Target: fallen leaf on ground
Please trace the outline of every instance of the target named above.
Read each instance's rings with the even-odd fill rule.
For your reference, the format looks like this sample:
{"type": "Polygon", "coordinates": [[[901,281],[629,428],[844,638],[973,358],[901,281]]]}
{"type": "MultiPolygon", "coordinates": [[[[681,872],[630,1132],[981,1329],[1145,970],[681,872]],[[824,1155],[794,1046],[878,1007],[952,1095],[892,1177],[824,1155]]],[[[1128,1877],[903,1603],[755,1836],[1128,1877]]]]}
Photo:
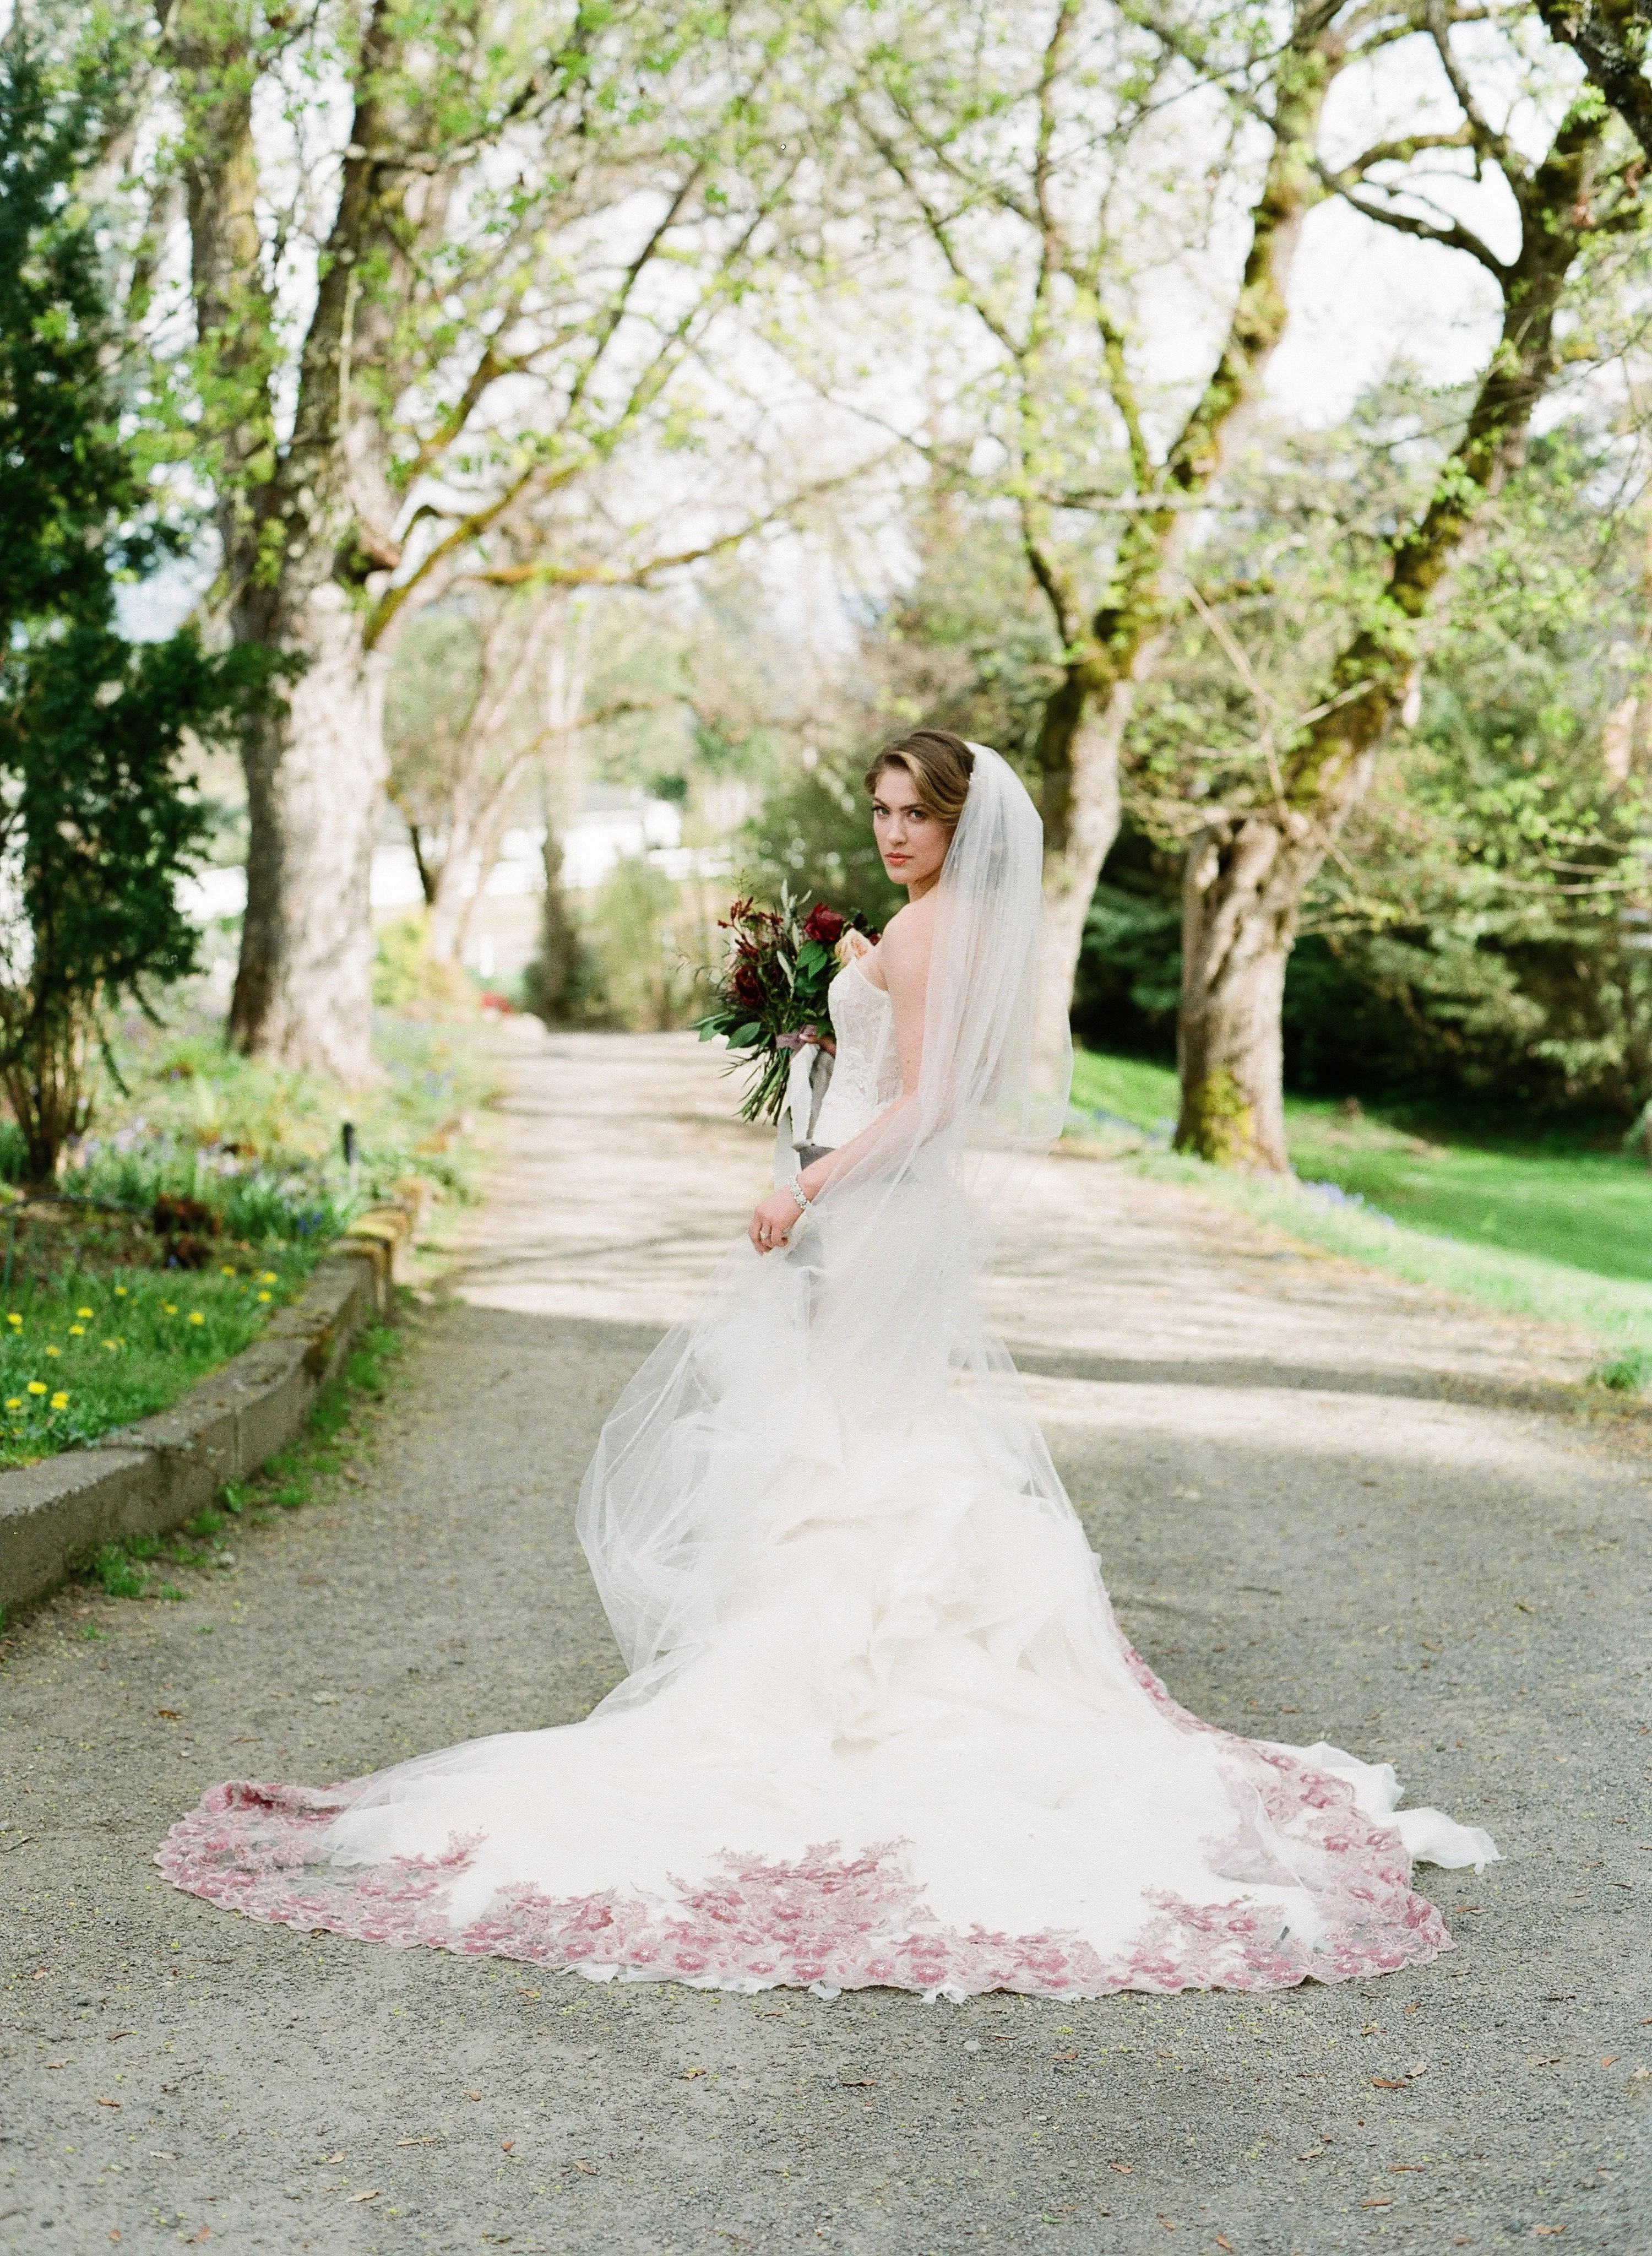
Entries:
{"type": "Polygon", "coordinates": [[[345,2154],[341,2152],[324,2157],[324,2161],[330,2163],[341,2163],[346,2159],[345,2154]]]}
{"type": "Polygon", "coordinates": [[[371,2189],[349,2196],[348,2200],[351,2203],[365,2203],[379,2197],[380,2189],[371,2189]]]}
{"type": "Polygon", "coordinates": [[[67,2059],[44,2063],[48,2070],[57,2070],[64,2069],[71,2063],[67,2059]]]}
{"type": "Polygon", "coordinates": [[[1229,2252],[1229,2256],[1232,2256],[1232,2244],[1222,2234],[1217,2234],[1215,2238],[1217,2245],[1226,2251],[1229,2252]]]}
{"type": "Polygon", "coordinates": [[[480,2102],[482,2095],[473,2090],[467,2090],[463,2095],[469,2100],[480,2102]]]}
{"type": "Polygon", "coordinates": [[[1564,2225],[1545,2225],[1540,2224],[1534,2227],[1534,2233],[1539,2237],[1557,2237],[1564,2232],[1566,2229],[1564,2225]]]}
{"type": "Polygon", "coordinates": [[[424,2144],[439,2142],[444,2134],[426,2134],[422,2136],[400,2139],[394,2143],[399,2147],[411,2147],[424,2144]]]}
{"type": "Polygon", "coordinates": [[[587,2175],[598,2175],[595,2168],[587,2161],[577,2160],[572,2164],[574,2168],[587,2175]]]}
{"type": "Polygon", "coordinates": [[[98,2097],[95,2102],[99,2106],[119,2109],[123,2104],[117,2100],[111,2098],[98,2097]]]}
{"type": "Polygon", "coordinates": [[[514,2141],[501,2143],[502,2151],[510,2153],[513,2150],[514,2141]]]}
{"type": "Polygon", "coordinates": [[[1371,2209],[1393,2205],[1392,2197],[1376,2197],[1365,2200],[1360,2204],[1363,2209],[1371,2209]]]}
{"type": "Polygon", "coordinates": [[[1370,2080],[1373,2088],[1395,2090],[1406,2089],[1407,2078],[1391,2079],[1374,2078],[1370,2080]]]}
{"type": "Polygon", "coordinates": [[[1174,2231],[1176,2227],[1174,2222],[1162,2214],[1156,2213],[1157,2221],[1168,2231],[1174,2231]]]}
{"type": "Polygon", "coordinates": [[[840,2087],[847,2089],[864,2088],[875,2088],[875,2079],[846,2079],[840,2087]]]}
{"type": "Polygon", "coordinates": [[[1108,2164],[1109,2168],[1121,2174],[1132,2174],[1134,2166],[1125,2164],[1116,2161],[1113,2161],[1108,2164]]]}
{"type": "Polygon", "coordinates": [[[112,2033],[109,2033],[105,2041],[113,2042],[136,2033],[130,2029],[123,2029],[112,2033]]]}
{"type": "Polygon", "coordinates": [[[181,1711],[166,1709],[160,1709],[156,1711],[158,1718],[167,1720],[181,1720],[181,1711]]]}
{"type": "Polygon", "coordinates": [[[1053,2056],[1057,2061],[1074,2061],[1079,2056],[1078,2051],[1074,2050],[1058,2054],[1053,2056]]]}
{"type": "Polygon", "coordinates": [[[692,2080],[705,2076],[707,2072],[704,2068],[693,2068],[682,2072],[683,2080],[692,2080]]]}
{"type": "Polygon", "coordinates": [[[1390,2175],[1405,2172],[1417,2172],[1422,2170],[1426,2167],[1420,2165],[1394,2165],[1388,2167],[1390,2175]]]}

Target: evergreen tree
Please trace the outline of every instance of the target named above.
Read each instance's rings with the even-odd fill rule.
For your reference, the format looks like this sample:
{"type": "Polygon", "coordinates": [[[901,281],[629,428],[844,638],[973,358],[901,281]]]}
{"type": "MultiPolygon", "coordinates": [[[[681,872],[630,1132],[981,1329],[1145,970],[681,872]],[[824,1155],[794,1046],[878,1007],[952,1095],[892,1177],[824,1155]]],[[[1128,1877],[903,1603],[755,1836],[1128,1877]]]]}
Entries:
{"type": "Polygon", "coordinates": [[[56,85],[16,34],[0,50],[0,1080],[23,1134],[32,1178],[50,1181],[66,1141],[86,1125],[107,1011],[123,998],[150,1008],[150,990],[193,969],[198,936],[177,903],[177,884],[199,856],[206,819],[179,771],[186,737],[229,733],[262,701],[270,667],[257,655],[210,656],[189,630],[158,643],[133,646],[116,631],[116,588],[175,548],[121,431],[116,340],[102,287],[93,216],[75,196],[110,93],[91,69],[67,88],[56,85]]]}

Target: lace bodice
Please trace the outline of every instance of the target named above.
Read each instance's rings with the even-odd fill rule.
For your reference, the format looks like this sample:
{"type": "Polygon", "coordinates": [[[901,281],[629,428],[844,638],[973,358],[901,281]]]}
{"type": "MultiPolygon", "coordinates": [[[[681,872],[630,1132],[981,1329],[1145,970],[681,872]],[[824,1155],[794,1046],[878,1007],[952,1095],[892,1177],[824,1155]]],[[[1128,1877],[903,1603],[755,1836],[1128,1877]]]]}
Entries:
{"type": "Polygon", "coordinates": [[[838,973],[829,989],[829,1003],[836,1044],[836,1056],[832,1078],[815,1122],[812,1142],[826,1146],[841,1146],[860,1132],[902,1093],[903,1084],[896,1048],[893,1006],[887,991],[875,986],[853,962],[838,973]]]}

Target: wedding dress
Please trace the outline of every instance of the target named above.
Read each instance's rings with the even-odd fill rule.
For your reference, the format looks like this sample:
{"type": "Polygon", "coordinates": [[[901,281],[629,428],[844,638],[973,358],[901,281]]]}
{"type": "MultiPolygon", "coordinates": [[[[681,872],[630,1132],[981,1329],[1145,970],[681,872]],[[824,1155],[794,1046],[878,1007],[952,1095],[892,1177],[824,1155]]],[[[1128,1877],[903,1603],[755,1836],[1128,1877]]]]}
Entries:
{"type": "Polygon", "coordinates": [[[1478,1866],[1498,1853],[1487,1836],[1430,1810],[1400,1811],[1395,1773],[1333,1749],[1248,1741],[1205,1725],[1178,1706],[1118,1630],[1093,1559],[1004,1351],[987,1330],[974,1288],[998,1207],[1064,1113],[1065,1076],[1038,1082],[1030,1043],[1040,925],[1038,818],[1011,770],[983,747],[940,882],[918,1091],[901,1103],[889,997],[851,962],[830,995],[839,1054],[814,1134],[840,1147],[870,1127],[874,1149],[836,1179],[780,1254],[733,1253],[698,1316],[667,1336],[630,1385],[606,1428],[581,1494],[579,1529],[630,1674],[584,1723],[482,1739],[326,1789],[239,1781],[216,1787],[171,1833],[157,1860],[176,1885],[254,1917],[383,1942],[500,1955],[601,1978],[665,1978],[735,1990],[889,1985],[953,1999],[997,1988],[1074,1999],[1121,1989],[1260,1988],[1364,1977],[1430,1959],[1452,1945],[1444,1921],[1409,1886],[1413,1858],[1478,1866]]]}

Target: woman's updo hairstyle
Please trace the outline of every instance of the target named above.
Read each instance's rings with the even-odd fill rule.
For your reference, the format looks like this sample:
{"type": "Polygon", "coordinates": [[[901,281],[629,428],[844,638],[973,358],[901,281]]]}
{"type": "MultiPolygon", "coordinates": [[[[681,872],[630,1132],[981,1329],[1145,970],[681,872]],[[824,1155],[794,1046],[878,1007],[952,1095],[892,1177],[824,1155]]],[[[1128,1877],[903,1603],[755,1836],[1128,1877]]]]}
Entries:
{"type": "Polygon", "coordinates": [[[963,813],[976,757],[966,741],[948,731],[922,728],[881,751],[865,774],[865,785],[869,793],[875,793],[880,775],[887,766],[901,767],[910,777],[923,807],[948,828],[955,827],[963,813]]]}

